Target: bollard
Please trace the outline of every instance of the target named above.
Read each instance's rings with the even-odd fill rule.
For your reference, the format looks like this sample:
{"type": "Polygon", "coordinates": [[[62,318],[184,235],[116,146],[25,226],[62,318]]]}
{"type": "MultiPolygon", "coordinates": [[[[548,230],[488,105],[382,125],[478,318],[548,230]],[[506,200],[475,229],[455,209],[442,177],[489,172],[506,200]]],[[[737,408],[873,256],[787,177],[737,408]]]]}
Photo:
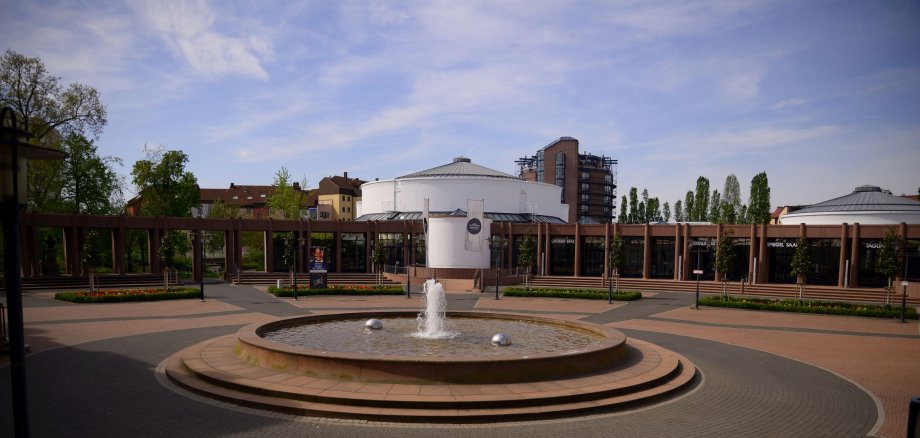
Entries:
{"type": "Polygon", "coordinates": [[[920,438],[920,397],[915,397],[911,399],[909,409],[907,435],[908,438],[920,438]]]}

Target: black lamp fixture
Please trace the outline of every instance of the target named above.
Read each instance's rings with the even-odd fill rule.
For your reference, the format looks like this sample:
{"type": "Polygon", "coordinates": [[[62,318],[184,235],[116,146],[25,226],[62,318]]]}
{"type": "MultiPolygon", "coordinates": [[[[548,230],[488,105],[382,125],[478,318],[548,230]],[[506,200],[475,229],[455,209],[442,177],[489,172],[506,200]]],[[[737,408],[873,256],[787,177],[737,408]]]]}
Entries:
{"type": "Polygon", "coordinates": [[[10,366],[14,431],[15,437],[29,437],[25,366],[24,362],[25,350],[20,252],[21,248],[19,232],[20,210],[25,204],[27,186],[26,182],[27,160],[57,160],[66,158],[67,154],[61,151],[34,146],[26,142],[30,136],[26,131],[19,128],[15,112],[10,107],[4,107],[0,112],[0,196],[4,241],[4,268],[8,309],[10,366]]]}

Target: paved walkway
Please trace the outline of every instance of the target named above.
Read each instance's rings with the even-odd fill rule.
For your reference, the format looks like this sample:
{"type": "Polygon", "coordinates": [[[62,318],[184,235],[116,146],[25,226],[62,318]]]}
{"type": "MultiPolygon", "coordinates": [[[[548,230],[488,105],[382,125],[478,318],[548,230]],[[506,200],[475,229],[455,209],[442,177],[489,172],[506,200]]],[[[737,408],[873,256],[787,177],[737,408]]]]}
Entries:
{"type": "MultiPolygon", "coordinates": [[[[698,436],[904,436],[909,397],[920,395],[920,329],[916,321],[904,325],[892,320],[773,313],[719,309],[691,310],[692,294],[675,293],[650,294],[638,302],[608,304],[604,301],[516,298],[495,299],[493,294],[449,294],[450,310],[512,311],[611,324],[632,337],[652,342],[685,355],[701,369],[702,382],[688,394],[670,402],[638,410],[560,420],[483,425],[391,424],[348,420],[301,418],[237,407],[195,396],[163,384],[156,368],[174,352],[200,341],[233,332],[245,324],[286,316],[365,309],[421,309],[421,297],[324,297],[277,299],[252,286],[206,285],[207,301],[189,300],[164,302],[81,305],[53,301],[52,292],[30,292],[24,297],[27,341],[33,347],[27,361],[32,436],[334,436],[417,437],[426,436],[698,436]]],[[[11,436],[9,371],[0,356],[0,436],[11,436]]]]}

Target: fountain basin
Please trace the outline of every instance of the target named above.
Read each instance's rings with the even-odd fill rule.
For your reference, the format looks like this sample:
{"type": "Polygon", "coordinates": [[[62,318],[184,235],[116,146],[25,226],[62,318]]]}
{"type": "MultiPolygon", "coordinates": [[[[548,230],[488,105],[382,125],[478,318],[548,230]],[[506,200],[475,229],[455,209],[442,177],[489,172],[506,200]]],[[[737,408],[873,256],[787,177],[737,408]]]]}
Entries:
{"type": "Polygon", "coordinates": [[[553,325],[563,328],[587,333],[598,339],[576,350],[524,354],[510,354],[473,355],[464,353],[424,356],[360,353],[316,349],[289,345],[266,339],[264,334],[289,327],[316,324],[345,319],[390,318],[415,318],[416,312],[383,312],[377,311],[288,318],[265,324],[255,324],[239,329],[234,354],[243,361],[269,369],[314,377],[347,381],[411,384],[490,384],[532,382],[568,378],[603,372],[624,362],[628,356],[625,335],[616,329],[578,321],[565,321],[511,313],[448,312],[448,318],[480,320],[524,321],[531,323],[553,325]]]}

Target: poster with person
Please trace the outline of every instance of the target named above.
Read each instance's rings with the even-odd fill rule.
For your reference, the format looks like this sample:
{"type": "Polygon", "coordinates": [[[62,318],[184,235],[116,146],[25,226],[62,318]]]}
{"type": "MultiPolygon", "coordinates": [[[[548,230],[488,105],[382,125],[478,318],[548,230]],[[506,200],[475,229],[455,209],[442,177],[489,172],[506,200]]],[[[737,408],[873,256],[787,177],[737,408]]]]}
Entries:
{"type": "Polygon", "coordinates": [[[314,247],[310,250],[312,255],[310,260],[309,267],[311,273],[323,273],[327,272],[327,264],[325,260],[325,248],[321,247],[314,247]]]}

